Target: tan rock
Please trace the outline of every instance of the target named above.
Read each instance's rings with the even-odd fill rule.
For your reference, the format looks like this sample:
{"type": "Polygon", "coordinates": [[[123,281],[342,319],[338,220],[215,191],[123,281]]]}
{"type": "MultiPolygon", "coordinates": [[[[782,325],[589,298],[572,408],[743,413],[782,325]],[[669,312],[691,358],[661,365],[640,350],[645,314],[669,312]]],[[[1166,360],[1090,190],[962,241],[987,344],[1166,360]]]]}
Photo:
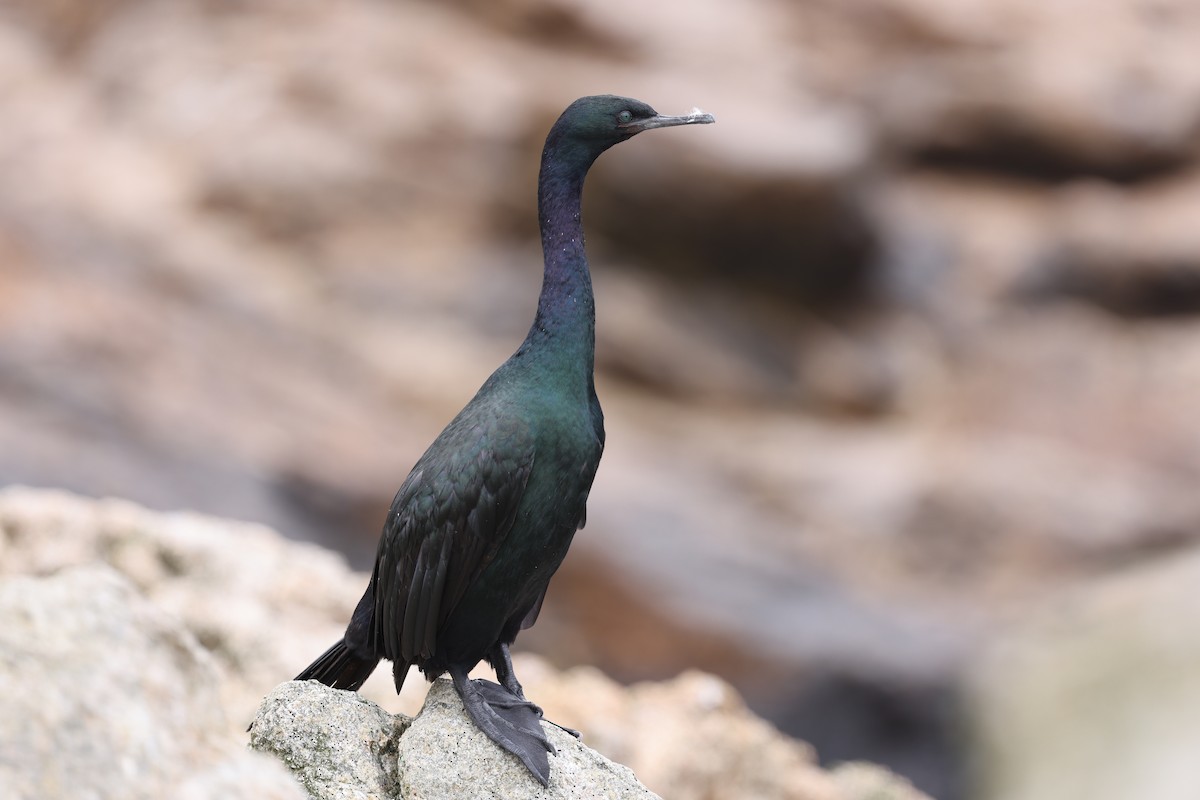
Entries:
{"type": "Polygon", "coordinates": [[[13,800],[67,796],[80,793],[99,798],[155,798],[176,794],[184,798],[253,797],[301,800],[303,792],[277,764],[245,750],[230,738],[220,692],[220,675],[210,654],[174,619],[146,601],[126,580],[105,566],[85,566],[43,578],[8,575],[0,578],[0,613],[6,621],[0,634],[0,784],[13,800]]]}

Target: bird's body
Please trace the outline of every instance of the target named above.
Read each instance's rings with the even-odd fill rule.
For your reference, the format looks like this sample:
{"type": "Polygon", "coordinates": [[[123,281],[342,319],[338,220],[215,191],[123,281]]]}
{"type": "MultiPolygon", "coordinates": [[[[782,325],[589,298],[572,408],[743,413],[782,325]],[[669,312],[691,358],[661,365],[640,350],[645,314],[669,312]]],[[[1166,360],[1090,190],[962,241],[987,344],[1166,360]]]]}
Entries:
{"type": "Polygon", "coordinates": [[[549,582],[585,518],[585,506],[604,446],[603,417],[593,384],[595,311],[591,282],[584,250],[580,208],[583,180],[590,165],[604,149],[648,128],[713,120],[705,115],[663,118],[642,102],[601,95],[578,100],[565,111],[548,135],[539,181],[539,214],[545,260],[543,285],[535,320],[523,344],[487,381],[421,457],[395,496],[381,537],[372,578],[342,639],[298,676],[339,688],[358,689],[383,657],[391,661],[398,692],[410,666],[417,665],[430,680],[449,671],[475,723],[500,745],[517,755],[544,784],[548,781],[547,751],[552,749],[538,723],[540,711],[525,699],[511,668],[508,649],[520,630],[534,623],[549,582]],[[466,673],[485,658],[495,668],[502,685],[466,680],[466,673]]]}
{"type": "MultiPolygon", "coordinates": [[[[583,520],[585,504],[603,449],[603,425],[596,395],[586,383],[568,387],[553,379],[532,352],[520,353],[498,370],[421,458],[394,502],[377,560],[374,583],[387,598],[377,605],[386,609],[378,625],[387,659],[416,664],[432,679],[457,663],[473,665],[486,657],[497,643],[510,644],[526,620],[531,624],[547,586],[583,520]],[[421,562],[432,584],[407,579],[421,574],[421,562]],[[444,563],[444,578],[431,565],[444,563]],[[414,601],[422,610],[408,612],[414,601]]],[[[397,685],[404,678],[397,666],[397,685]]]]}

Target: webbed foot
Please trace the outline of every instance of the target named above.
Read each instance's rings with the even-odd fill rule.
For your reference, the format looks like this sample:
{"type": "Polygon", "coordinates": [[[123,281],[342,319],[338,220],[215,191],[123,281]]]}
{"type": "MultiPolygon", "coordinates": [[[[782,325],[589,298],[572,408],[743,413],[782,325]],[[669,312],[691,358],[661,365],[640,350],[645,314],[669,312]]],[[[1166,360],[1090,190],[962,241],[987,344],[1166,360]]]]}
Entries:
{"type": "Polygon", "coordinates": [[[540,724],[541,710],[531,702],[514,696],[498,684],[485,680],[469,680],[464,669],[451,668],[450,675],[469,715],[480,730],[503,749],[517,757],[543,786],[548,786],[550,774],[548,753],[557,751],[549,741],[540,724]]]}
{"type": "MultiPolygon", "coordinates": [[[[522,686],[517,679],[513,668],[509,646],[502,642],[496,645],[489,657],[489,661],[492,665],[502,686],[511,694],[523,701],[525,697],[522,686]]],[[[547,719],[545,721],[577,739],[582,739],[580,731],[566,727],[547,719]]],[[[544,718],[542,709],[538,706],[532,705],[538,716],[544,718]]]]}

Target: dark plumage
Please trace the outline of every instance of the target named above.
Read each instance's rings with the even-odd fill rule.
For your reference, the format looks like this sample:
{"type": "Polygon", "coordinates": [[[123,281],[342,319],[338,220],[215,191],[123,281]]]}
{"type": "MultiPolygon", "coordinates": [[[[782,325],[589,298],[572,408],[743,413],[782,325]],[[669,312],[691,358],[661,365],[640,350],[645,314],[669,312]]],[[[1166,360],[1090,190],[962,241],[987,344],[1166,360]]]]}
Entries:
{"type": "Polygon", "coordinates": [[[500,366],[425,452],[396,494],[382,533],[372,577],[342,639],[299,675],[341,689],[358,689],[383,657],[392,661],[397,692],[413,664],[431,680],[448,671],[473,720],[488,736],[521,760],[544,785],[549,780],[548,752],[553,750],[539,724],[540,709],[527,701],[512,671],[508,648],[520,631],[536,621],[549,581],[585,519],[585,505],[604,446],[603,416],[594,388],[594,300],[584,248],[580,209],[583,181],[590,166],[605,149],[650,128],[714,121],[699,111],[684,117],[665,117],[638,101],[609,95],[579,98],[564,111],[547,136],[539,180],[539,217],[545,262],[543,285],[533,326],[516,353],[500,366]],[[484,658],[494,667],[500,683],[467,680],[467,673],[484,658]]]}

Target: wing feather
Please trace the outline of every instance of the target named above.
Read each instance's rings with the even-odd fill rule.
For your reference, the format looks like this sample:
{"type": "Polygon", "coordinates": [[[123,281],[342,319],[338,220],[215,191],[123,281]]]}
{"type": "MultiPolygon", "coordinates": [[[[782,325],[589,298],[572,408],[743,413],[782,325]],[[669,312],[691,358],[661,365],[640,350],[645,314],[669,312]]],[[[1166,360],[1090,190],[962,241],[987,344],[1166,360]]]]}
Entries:
{"type": "Polygon", "coordinates": [[[382,538],[373,580],[377,581],[374,637],[386,658],[418,663],[436,653],[438,630],[493,558],[512,529],[532,468],[534,453],[532,436],[526,426],[510,423],[498,429],[452,425],[427,452],[396,495],[382,538]]]}
{"type": "Polygon", "coordinates": [[[402,627],[400,633],[400,655],[407,660],[424,655],[421,651],[424,641],[426,621],[424,607],[430,600],[426,586],[429,578],[428,554],[434,537],[432,536],[422,542],[409,586],[408,596],[405,601],[402,627]]]}

